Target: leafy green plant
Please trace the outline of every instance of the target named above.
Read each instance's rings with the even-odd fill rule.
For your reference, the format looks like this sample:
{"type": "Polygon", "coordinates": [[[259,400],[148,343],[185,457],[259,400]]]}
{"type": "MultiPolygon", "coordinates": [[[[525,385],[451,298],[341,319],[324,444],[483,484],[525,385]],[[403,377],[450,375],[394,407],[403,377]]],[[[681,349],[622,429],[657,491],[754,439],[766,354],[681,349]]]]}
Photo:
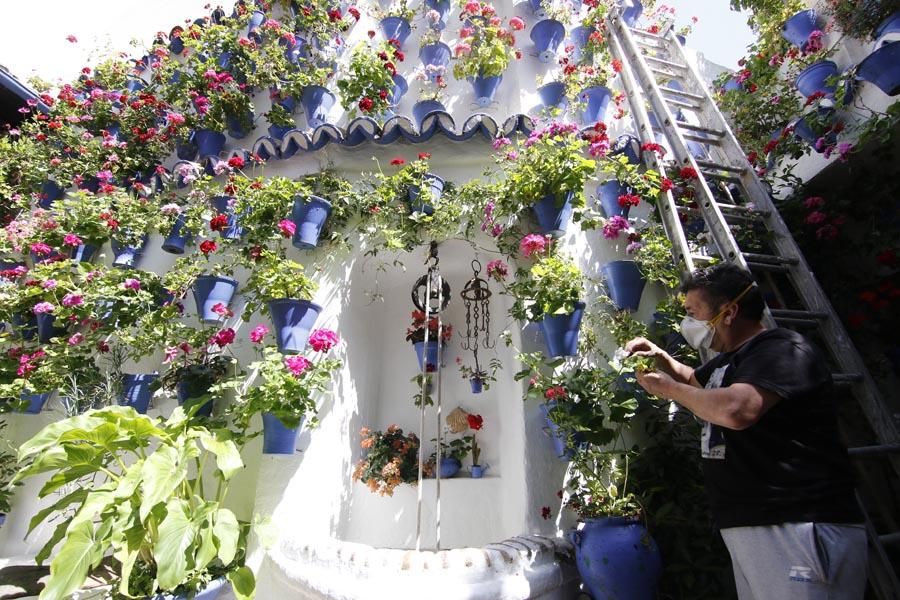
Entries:
{"type": "Polygon", "coordinates": [[[395,425],[391,425],[384,431],[373,431],[364,426],[360,431],[362,449],[367,450],[366,455],[356,464],[352,476],[354,481],[363,481],[371,492],[384,496],[392,496],[395,488],[402,483],[416,484],[418,480],[418,453],[420,441],[414,433],[404,434],[402,429],[395,425]]]}
{"type": "Polygon", "coordinates": [[[470,13],[467,5],[460,14],[460,19],[468,21],[460,33],[460,38],[454,50],[455,62],[453,69],[454,75],[459,80],[477,77],[491,77],[501,75],[505,72],[511,60],[520,57],[521,53],[514,48],[515,36],[512,29],[493,19],[495,12],[493,5],[486,2],[477,2],[478,10],[470,13]]]}
{"type": "Polygon", "coordinates": [[[510,313],[513,317],[522,320],[539,321],[547,315],[570,314],[575,310],[575,306],[583,297],[583,277],[581,271],[573,261],[565,256],[549,254],[540,257],[532,266],[507,287],[507,291],[513,296],[514,300],[510,313]]]}
{"type": "Polygon", "coordinates": [[[394,84],[393,78],[396,74],[396,63],[403,60],[403,53],[394,45],[385,41],[380,43],[362,42],[354,48],[345,75],[338,80],[337,84],[343,106],[347,107],[351,116],[355,116],[358,109],[362,114],[381,115],[389,108],[394,84]]]}
{"type": "Polygon", "coordinates": [[[461,359],[457,358],[460,373],[464,379],[477,379],[481,381],[484,390],[490,390],[490,383],[496,381],[496,374],[498,370],[502,369],[502,362],[494,356],[489,362],[487,371],[483,368],[473,368],[467,365],[461,364],[461,359]]]}
{"type": "Polygon", "coordinates": [[[0,421],[0,514],[8,513],[11,509],[11,501],[13,490],[11,483],[13,478],[17,471],[16,464],[17,460],[15,450],[3,434],[3,431],[8,424],[4,421],[0,421]]]}
{"type": "Polygon", "coordinates": [[[131,408],[115,406],[52,423],[19,448],[18,456],[21,467],[13,482],[19,482],[44,473],[52,475],[38,493],[39,499],[53,495],[69,484],[78,484],[36,515],[30,523],[29,532],[52,516],[63,515],[54,534],[35,558],[41,564],[60,545],[50,565],[50,577],[40,597],[45,600],[62,600],[78,589],[107,555],[111,554],[118,593],[126,597],[145,597],[160,593],[196,593],[217,577],[227,576],[238,599],[252,599],[255,586],[253,572],[244,565],[248,524],[240,522],[232,511],[223,507],[231,477],[243,468],[236,435],[226,429],[209,429],[191,423],[178,407],[166,421],[138,414],[131,408]],[[210,461],[214,469],[211,476],[205,467],[210,461]]]}
{"type": "Polygon", "coordinates": [[[674,263],[671,244],[661,225],[655,224],[648,227],[640,232],[640,247],[633,254],[636,263],[643,276],[647,281],[659,283],[671,291],[677,289],[681,281],[681,272],[678,266],[674,263]]]}
{"type": "Polygon", "coordinates": [[[261,253],[255,266],[242,291],[247,300],[244,316],[245,320],[258,310],[264,314],[268,314],[268,301],[279,299],[310,300],[318,285],[305,275],[303,265],[272,251],[266,250],[261,253]]]}
{"type": "MultiPolygon", "coordinates": [[[[441,439],[440,445],[442,458],[453,458],[462,462],[465,458],[473,449],[472,445],[474,438],[470,435],[457,438],[449,439],[449,432],[445,431],[445,435],[441,439]]],[[[427,469],[432,474],[436,464],[437,452],[435,451],[431,455],[427,463],[427,469]]],[[[432,442],[436,444],[438,439],[432,438],[432,442]]]]}

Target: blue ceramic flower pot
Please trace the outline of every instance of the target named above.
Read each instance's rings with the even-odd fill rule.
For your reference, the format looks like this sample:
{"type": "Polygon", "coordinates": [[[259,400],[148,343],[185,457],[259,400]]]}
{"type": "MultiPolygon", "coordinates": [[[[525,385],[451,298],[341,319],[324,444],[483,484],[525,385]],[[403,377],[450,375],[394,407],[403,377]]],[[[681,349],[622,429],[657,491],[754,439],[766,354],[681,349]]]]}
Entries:
{"type": "Polygon", "coordinates": [[[75,262],[90,262],[96,252],[96,246],[88,244],[81,244],[71,249],[70,258],[75,262]]]}
{"type": "Polygon", "coordinates": [[[283,353],[298,353],[304,351],[307,346],[309,335],[323,307],[307,300],[281,299],[268,301],[268,307],[274,329],[274,333],[279,351],[283,353]]]}
{"type": "Polygon", "coordinates": [[[615,216],[621,216],[627,218],[630,210],[630,206],[621,206],[618,201],[619,197],[629,193],[630,188],[623,185],[617,180],[613,179],[600,184],[597,189],[598,196],[603,213],[608,218],[615,216]]]}
{"type": "Polygon", "coordinates": [[[502,80],[502,74],[497,76],[485,77],[478,76],[470,80],[472,85],[476,103],[481,108],[485,108],[493,102],[496,92],[502,80]]]}
{"type": "Polygon", "coordinates": [[[316,247],[323,227],[332,210],[332,204],[319,196],[312,196],[306,197],[295,197],[292,213],[292,220],[296,227],[291,241],[294,246],[301,249],[311,249],[316,247]]]}
{"type": "Polygon", "coordinates": [[[462,466],[460,461],[453,457],[442,457],[440,464],[440,478],[445,479],[452,478],[458,473],[462,466]]]}
{"type": "Polygon", "coordinates": [[[430,215],[434,212],[433,205],[428,202],[437,202],[441,198],[445,182],[441,177],[431,173],[426,173],[424,177],[424,182],[429,195],[428,201],[422,197],[419,186],[410,186],[407,191],[408,199],[411,211],[416,212],[421,212],[430,215]]]}
{"type": "Polygon", "coordinates": [[[895,96],[900,93],[900,41],[895,41],[883,45],[873,52],[860,63],[857,70],[857,77],[875,85],[889,96],[895,96]]]}
{"type": "Polygon", "coordinates": [[[579,95],[579,100],[583,106],[579,116],[583,125],[591,125],[599,121],[604,121],[608,105],[611,98],[611,92],[608,88],[601,86],[597,86],[584,89],[579,95]]]}
{"type": "Polygon", "coordinates": [[[252,129],[253,115],[250,111],[242,116],[229,114],[225,115],[226,128],[228,135],[235,139],[242,139],[247,137],[252,129]],[[251,123],[248,127],[247,123],[251,123]]]}
{"type": "Polygon", "coordinates": [[[134,268],[140,261],[143,255],[148,239],[145,234],[139,246],[122,246],[114,237],[111,241],[111,247],[115,257],[112,265],[121,268],[134,268]]]}
{"type": "Polygon", "coordinates": [[[291,455],[295,453],[297,436],[299,428],[287,428],[274,414],[267,412],[262,412],[263,426],[263,454],[278,454],[291,455]]]}
{"type": "Polygon", "coordinates": [[[40,198],[38,202],[39,207],[46,209],[50,207],[54,201],[63,198],[65,194],[65,190],[54,181],[48,180],[42,184],[40,192],[40,198]]]}
{"type": "Polygon", "coordinates": [[[532,208],[537,220],[540,232],[545,235],[550,235],[557,238],[564,235],[572,216],[573,210],[571,202],[573,192],[568,192],[562,201],[554,194],[550,194],[534,204],[532,208]]]}
{"type": "Polygon", "coordinates": [[[228,218],[227,228],[219,232],[222,238],[233,240],[240,239],[243,235],[244,231],[240,224],[240,219],[239,215],[235,214],[232,202],[233,198],[229,196],[216,196],[211,199],[212,204],[216,211],[221,214],[225,214],[228,218]]]}
{"type": "Polygon", "coordinates": [[[179,403],[187,411],[200,403],[200,406],[195,413],[195,416],[209,417],[212,415],[213,403],[212,397],[201,401],[200,399],[208,394],[209,390],[209,386],[208,382],[197,380],[181,380],[176,383],[176,396],[179,403]]]}
{"type": "MultiPolygon", "coordinates": [[[[836,114],[834,108],[827,108],[821,107],[812,112],[807,114],[794,122],[794,132],[795,136],[806,142],[818,153],[822,153],[823,149],[817,148],[816,143],[820,137],[806,118],[816,115],[816,118],[811,121],[832,124],[836,114]]],[[[832,145],[836,143],[837,139],[837,134],[833,131],[829,131],[823,134],[826,145],[832,145]]]]}
{"type": "Polygon", "coordinates": [[[267,130],[269,134],[269,136],[279,141],[282,141],[285,135],[295,127],[285,126],[270,125],[267,130]]]}
{"type": "Polygon", "coordinates": [[[192,234],[189,232],[182,233],[184,222],[184,214],[178,215],[162,245],[162,249],[169,253],[179,255],[184,254],[186,245],[192,242],[192,234]]]}
{"type": "Polygon", "coordinates": [[[175,145],[176,155],[179,159],[187,161],[193,161],[198,155],[199,150],[197,145],[193,142],[194,134],[192,131],[188,140],[181,139],[177,140],[175,145]]]}
{"type": "MultiPolygon", "coordinates": [[[[558,406],[556,401],[552,400],[539,405],[539,409],[544,419],[546,426],[546,432],[550,438],[556,455],[560,461],[567,462],[571,460],[574,456],[575,449],[568,445],[568,435],[551,419],[550,412],[558,406]]],[[[579,433],[572,436],[575,444],[580,447],[584,442],[583,435],[579,433]]]]}
{"type": "Polygon", "coordinates": [[[571,532],[569,537],[575,547],[576,564],[582,580],[593,598],[627,598],[631,600],[653,600],[656,596],[657,583],[662,571],[661,557],[657,546],[643,525],[635,519],[619,517],[585,519],[581,529],[571,532]]]}
{"type": "Polygon", "coordinates": [[[471,478],[483,478],[484,474],[489,467],[488,465],[471,465],[470,470],[471,478]]]}
{"type": "Polygon", "coordinates": [[[133,94],[138,92],[146,87],[143,81],[139,79],[135,78],[128,78],[126,81],[126,89],[128,92],[133,94]]]}
{"type": "Polygon", "coordinates": [[[782,36],[795,46],[804,51],[807,44],[809,36],[813,31],[821,29],[817,13],[815,10],[810,9],[798,12],[787,20],[782,27],[782,36]]]}
{"type": "MultiPolygon", "coordinates": [[[[226,578],[220,578],[210,582],[206,588],[193,597],[193,600],[216,600],[228,584],[226,578]]],[[[174,596],[170,594],[157,594],[148,600],[188,600],[187,596],[183,595],[174,596]]]]}
{"type": "Polygon", "coordinates": [[[248,32],[254,31],[260,27],[266,20],[266,16],[264,12],[256,10],[252,12],[248,23],[248,32]]]}
{"type": "Polygon", "coordinates": [[[535,17],[539,19],[546,19],[547,14],[542,5],[542,0],[529,0],[529,4],[535,17]]]}
{"type": "Polygon", "coordinates": [[[335,103],[336,97],[327,88],[316,85],[304,87],[301,97],[301,102],[310,128],[315,128],[325,123],[329,112],[335,103]]]}
{"type": "Polygon", "coordinates": [[[618,310],[636,311],[639,306],[642,293],[646,281],[634,261],[626,260],[611,261],[603,266],[602,270],[610,296],[618,310]]]}
{"type": "Polygon", "coordinates": [[[483,392],[483,380],[478,377],[473,377],[469,379],[472,394],[479,394],[483,392]]]}
{"type": "Polygon", "coordinates": [[[403,76],[396,74],[392,78],[394,84],[388,97],[388,103],[390,107],[397,107],[408,90],[408,84],[406,80],[403,76]]]}
{"type": "Polygon", "coordinates": [[[23,400],[28,401],[28,406],[23,412],[26,414],[39,414],[42,410],[50,395],[50,392],[29,394],[23,392],[20,397],[23,400]]]}
{"type": "Polygon", "coordinates": [[[546,346],[550,357],[572,356],[577,355],[580,324],[584,313],[585,303],[579,302],[572,313],[547,315],[539,322],[546,346]]]}
{"type": "Polygon", "coordinates": [[[423,122],[428,115],[434,112],[444,112],[447,110],[441,102],[434,100],[423,100],[414,104],[412,108],[412,113],[418,129],[421,129],[423,122]]]}
{"type": "Polygon", "coordinates": [[[206,129],[199,129],[194,132],[194,141],[197,146],[199,157],[213,156],[218,156],[223,149],[226,141],[226,136],[222,133],[206,129]]]}
{"type": "Polygon", "coordinates": [[[133,407],[139,414],[146,414],[152,397],[151,385],[159,378],[158,374],[153,373],[151,374],[124,374],[122,377],[122,393],[119,399],[119,405],[133,407]]]}
{"type": "Polygon", "coordinates": [[[434,10],[438,13],[439,17],[436,21],[429,21],[428,23],[430,28],[437,31],[442,31],[446,26],[447,20],[451,7],[450,0],[425,0],[424,5],[428,11],[434,10]]]}
{"type": "Polygon", "coordinates": [[[13,315],[12,324],[23,340],[28,341],[32,341],[37,333],[37,322],[34,314],[30,312],[24,315],[19,314],[13,315]]]}
{"type": "Polygon", "coordinates": [[[237,287],[237,281],[231,278],[209,275],[202,275],[195,280],[192,290],[200,321],[205,324],[220,324],[223,318],[213,311],[213,307],[220,303],[229,307],[237,287]]]}
{"type": "Polygon", "coordinates": [[[822,92],[828,97],[833,97],[836,90],[836,86],[826,81],[831,77],[838,75],[838,66],[832,61],[820,61],[811,65],[802,71],[797,77],[795,82],[798,89],[806,98],[817,92],[822,92]]]}
{"type": "Polygon", "coordinates": [[[411,32],[411,26],[407,20],[396,16],[391,16],[385,18],[380,21],[380,27],[386,40],[395,39],[399,42],[401,48],[411,32]]]}
{"type": "Polygon", "coordinates": [[[565,96],[565,84],[562,82],[550,82],[538,88],[537,92],[543,106],[548,109],[553,108],[557,108],[564,111],[567,108],[568,102],[565,96]]]}
{"type": "Polygon", "coordinates": [[[676,38],[678,42],[681,46],[685,46],[686,44],[686,35],[676,34],[676,38]]]}
{"type": "Polygon", "coordinates": [[[580,62],[584,54],[584,48],[588,42],[589,37],[597,30],[593,27],[579,26],[572,29],[569,33],[569,39],[572,43],[573,47],[572,57],[575,62],[580,62]]]}
{"type": "Polygon", "coordinates": [[[297,65],[301,59],[308,58],[309,54],[307,41],[303,38],[295,35],[295,40],[293,44],[289,44],[282,39],[279,43],[285,47],[285,58],[291,63],[297,65]]]}
{"type": "Polygon", "coordinates": [[[639,0],[624,0],[624,9],[622,15],[624,22],[630,27],[634,27],[637,23],[643,11],[643,3],[639,0]]]}
{"type": "Polygon", "coordinates": [[[42,313],[35,315],[38,339],[42,343],[48,343],[52,338],[63,336],[66,332],[65,328],[55,327],[56,317],[50,313],[42,313]]]}
{"type": "MultiPolygon", "coordinates": [[[[424,66],[442,67],[446,68],[449,63],[451,56],[451,50],[449,46],[442,42],[438,42],[421,47],[419,54],[419,58],[424,66]]],[[[429,80],[433,82],[437,80],[437,76],[434,72],[429,75],[429,80]]]]}
{"type": "Polygon", "coordinates": [[[877,28],[874,35],[874,39],[878,40],[889,33],[900,33],[900,11],[896,11],[884,20],[877,28]]]}
{"type": "Polygon", "coordinates": [[[427,342],[417,342],[413,344],[417,357],[420,371],[427,366],[427,372],[436,371],[439,366],[438,361],[438,349],[439,343],[435,340],[430,340],[427,342]]]}
{"type": "Polygon", "coordinates": [[[630,164],[640,164],[641,148],[641,141],[636,137],[629,134],[624,134],[617,137],[611,146],[610,151],[610,155],[614,156],[623,155],[627,158],[630,164]]]}
{"type": "Polygon", "coordinates": [[[533,26],[530,35],[541,63],[548,63],[554,60],[558,47],[565,38],[565,26],[561,23],[553,19],[544,19],[533,26]]]}
{"type": "Polygon", "coordinates": [[[726,92],[738,91],[742,89],[742,87],[735,77],[730,77],[725,83],[721,89],[726,92]]]}

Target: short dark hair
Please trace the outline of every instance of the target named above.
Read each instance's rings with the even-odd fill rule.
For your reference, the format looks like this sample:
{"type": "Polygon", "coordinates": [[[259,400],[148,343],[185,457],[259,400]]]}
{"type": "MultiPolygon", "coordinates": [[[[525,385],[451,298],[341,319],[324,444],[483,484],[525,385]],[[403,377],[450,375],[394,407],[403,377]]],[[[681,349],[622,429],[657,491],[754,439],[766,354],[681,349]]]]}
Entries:
{"type": "Polygon", "coordinates": [[[722,262],[706,268],[694,271],[691,275],[681,286],[681,292],[686,293],[693,290],[700,290],[714,309],[718,309],[726,303],[732,301],[740,295],[749,285],[754,285],[741,299],[737,304],[739,309],[737,316],[753,321],[761,321],[765,306],[762,295],[751,274],[733,263],[722,262]]]}

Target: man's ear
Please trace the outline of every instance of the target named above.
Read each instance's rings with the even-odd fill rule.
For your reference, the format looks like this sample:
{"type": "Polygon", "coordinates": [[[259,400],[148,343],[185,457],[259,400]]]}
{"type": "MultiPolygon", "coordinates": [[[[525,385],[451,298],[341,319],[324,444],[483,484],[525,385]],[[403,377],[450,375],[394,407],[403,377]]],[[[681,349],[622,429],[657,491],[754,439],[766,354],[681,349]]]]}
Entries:
{"type": "Polygon", "coordinates": [[[723,317],[723,321],[725,324],[730,326],[736,318],[739,311],[739,305],[736,303],[731,303],[726,309],[723,317]]]}

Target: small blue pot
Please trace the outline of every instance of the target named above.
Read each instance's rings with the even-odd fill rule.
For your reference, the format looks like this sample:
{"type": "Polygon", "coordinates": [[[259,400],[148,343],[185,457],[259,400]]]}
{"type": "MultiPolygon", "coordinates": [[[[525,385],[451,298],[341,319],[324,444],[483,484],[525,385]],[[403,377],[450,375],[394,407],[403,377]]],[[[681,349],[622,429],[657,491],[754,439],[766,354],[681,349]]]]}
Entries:
{"type": "Polygon", "coordinates": [[[529,0],[529,4],[535,17],[539,19],[546,19],[547,14],[542,5],[542,0],[529,0]]]}
{"type": "Polygon", "coordinates": [[[573,312],[569,314],[561,314],[547,315],[539,322],[546,346],[550,357],[573,356],[577,354],[580,325],[586,304],[580,301],[573,312]]]}
{"type": "MultiPolygon", "coordinates": [[[[819,137],[817,133],[807,121],[805,116],[794,122],[794,132],[795,136],[806,142],[818,153],[822,153],[824,151],[816,148],[816,143],[819,137]]],[[[819,108],[815,110],[819,116],[818,120],[826,121],[830,123],[834,118],[835,112],[833,108],[819,108]]],[[[833,131],[829,131],[823,135],[827,145],[833,145],[837,139],[837,134],[833,131]]],[[[808,116],[813,116],[810,112],[808,116]]]]}
{"type": "Polygon", "coordinates": [[[618,310],[636,311],[640,304],[641,295],[646,282],[636,263],[630,260],[619,260],[610,262],[603,266],[602,270],[610,296],[618,310]]]}
{"type": "Polygon", "coordinates": [[[434,100],[423,100],[414,104],[412,108],[412,112],[418,129],[421,129],[424,119],[430,114],[439,111],[444,112],[447,110],[441,102],[434,100]]]}
{"type": "Polygon", "coordinates": [[[561,23],[553,19],[544,19],[533,26],[530,34],[530,38],[534,43],[540,62],[545,63],[549,63],[554,60],[557,50],[562,42],[565,38],[565,26],[561,23]]]}
{"type": "Polygon", "coordinates": [[[462,466],[460,461],[453,457],[442,457],[440,464],[440,477],[443,479],[453,478],[458,473],[462,466]]]}
{"type": "Polygon", "coordinates": [[[624,134],[617,137],[610,149],[610,154],[613,156],[624,155],[630,164],[640,164],[641,148],[641,141],[636,137],[629,134],[624,134]]]}
{"type": "Polygon", "coordinates": [[[401,49],[404,43],[410,34],[411,30],[411,26],[407,20],[396,16],[390,16],[380,20],[380,27],[386,40],[395,39],[399,42],[401,49]]]}
{"type": "Polygon", "coordinates": [[[573,209],[571,204],[572,192],[568,192],[565,197],[564,201],[560,203],[555,194],[550,194],[534,204],[532,208],[537,220],[540,232],[545,235],[550,235],[557,238],[565,234],[568,225],[571,220],[573,209]]]}
{"type": "Polygon", "coordinates": [[[725,83],[722,88],[724,92],[740,91],[742,87],[735,77],[730,77],[725,83]]]}
{"type": "Polygon", "coordinates": [[[140,262],[147,244],[148,237],[144,235],[139,246],[123,246],[113,238],[111,241],[111,247],[115,257],[112,265],[121,268],[134,268],[140,262]]]}
{"type": "Polygon", "coordinates": [[[474,377],[469,379],[472,394],[479,394],[483,392],[483,380],[478,377],[474,377]]]}
{"type": "Polygon", "coordinates": [[[836,90],[836,86],[827,82],[830,77],[838,76],[838,66],[832,61],[820,61],[811,65],[802,71],[797,77],[795,82],[798,89],[806,98],[817,92],[821,92],[825,93],[827,97],[833,97],[836,90]]]}
{"type": "Polygon", "coordinates": [[[676,34],[676,38],[678,42],[681,46],[686,46],[686,36],[680,34],[676,34]]]}
{"type": "Polygon", "coordinates": [[[625,8],[622,15],[624,22],[630,27],[634,27],[637,23],[643,11],[643,3],[639,0],[624,0],[625,8]]]}
{"type": "Polygon", "coordinates": [[[267,412],[262,412],[263,426],[263,454],[276,454],[291,455],[295,453],[297,436],[299,428],[287,428],[274,414],[267,412]]]}
{"type": "Polygon", "coordinates": [[[65,190],[54,181],[48,180],[42,184],[40,192],[40,199],[37,204],[42,208],[48,209],[54,201],[63,198],[65,194],[65,190]]]}
{"type": "Polygon", "coordinates": [[[234,208],[231,202],[233,198],[229,196],[216,196],[211,199],[212,205],[218,213],[227,215],[228,219],[227,227],[219,233],[222,238],[232,240],[240,239],[244,233],[243,227],[240,226],[240,216],[234,213],[234,208]]]}
{"type": "Polygon", "coordinates": [[[23,411],[16,411],[19,412],[23,412],[26,414],[38,414],[42,411],[43,407],[49,398],[50,394],[49,392],[43,393],[28,394],[24,392],[20,396],[21,399],[29,402],[28,407],[23,411]]]}
{"type": "Polygon", "coordinates": [[[451,7],[450,0],[425,0],[424,4],[427,11],[434,10],[440,15],[440,19],[434,23],[429,23],[429,25],[433,30],[440,31],[445,29],[447,20],[451,7]]]}
{"type": "Polygon", "coordinates": [[[256,10],[252,12],[248,23],[248,33],[254,31],[260,27],[266,20],[266,16],[264,12],[256,10]]]}
{"type": "Polygon", "coordinates": [[[401,101],[408,90],[408,84],[406,80],[403,76],[396,74],[392,78],[394,84],[388,98],[388,103],[390,107],[396,107],[401,101]]]}
{"type": "MultiPolygon", "coordinates": [[[[550,413],[557,405],[556,401],[552,400],[539,405],[539,409],[542,414],[555,452],[560,461],[567,462],[571,460],[574,456],[574,449],[567,445],[568,439],[566,433],[550,418],[550,413]]],[[[579,446],[582,442],[582,435],[576,434],[573,439],[579,446]]]]}
{"type": "MultiPolygon", "coordinates": [[[[408,199],[411,211],[424,213],[429,215],[433,214],[434,210],[432,205],[420,200],[420,190],[419,186],[410,186],[407,191],[408,199]]],[[[441,198],[445,182],[441,177],[431,173],[424,174],[424,181],[430,194],[430,200],[436,202],[441,198]]]]}
{"type": "Polygon", "coordinates": [[[279,43],[285,47],[285,56],[288,61],[295,65],[299,63],[301,59],[308,58],[309,54],[308,45],[305,39],[300,37],[295,37],[295,42],[289,46],[281,39],[279,43]]]}
{"type": "Polygon", "coordinates": [[[311,249],[316,247],[323,227],[333,209],[331,203],[320,197],[311,195],[305,198],[299,196],[295,197],[292,213],[292,220],[296,227],[292,240],[292,244],[299,249],[311,249]]]}
{"type": "Polygon", "coordinates": [[[205,324],[219,324],[223,318],[211,310],[215,305],[220,303],[229,306],[237,287],[237,281],[231,278],[208,275],[202,275],[195,280],[193,287],[193,293],[200,321],[205,324]]]}
{"type": "Polygon", "coordinates": [[[597,192],[602,210],[606,217],[610,218],[617,215],[627,218],[631,207],[629,206],[621,206],[618,201],[619,197],[629,193],[629,188],[623,185],[617,180],[610,180],[598,185],[597,192]]]}
{"type": "Polygon", "coordinates": [[[194,132],[194,141],[197,146],[199,157],[213,156],[218,156],[224,148],[227,137],[222,133],[206,129],[199,129],[194,132]]]}
{"type": "Polygon", "coordinates": [[[488,467],[487,465],[471,465],[470,470],[471,478],[482,478],[484,474],[488,467]]]}
{"type": "Polygon", "coordinates": [[[301,97],[301,102],[310,128],[315,128],[325,123],[329,112],[336,102],[336,96],[323,86],[313,85],[304,88],[301,97]]]}
{"type": "MultiPolygon", "coordinates": [[[[208,394],[209,388],[208,384],[204,382],[195,382],[183,380],[176,383],[176,396],[179,404],[183,406],[186,411],[200,403],[200,398],[208,394]]],[[[212,397],[205,400],[195,414],[195,416],[209,417],[212,415],[213,403],[212,397]]]]}
{"type": "Polygon", "coordinates": [[[65,328],[55,327],[56,317],[50,313],[35,314],[38,339],[40,343],[48,343],[52,338],[63,336],[66,332],[65,328]]]}
{"type": "Polygon", "coordinates": [[[268,301],[268,307],[273,325],[277,345],[280,352],[293,354],[301,352],[306,349],[310,332],[323,308],[309,300],[281,299],[268,301]]]}
{"type": "Polygon", "coordinates": [[[608,88],[601,86],[596,86],[583,89],[579,95],[579,100],[584,106],[580,113],[580,118],[583,125],[590,125],[605,120],[606,111],[611,98],[611,92],[608,88]]]}
{"type": "Polygon", "coordinates": [[[476,100],[476,104],[481,108],[485,108],[493,102],[497,90],[502,80],[502,74],[497,76],[485,77],[478,76],[470,80],[476,100]]]}
{"type": "Polygon", "coordinates": [[[197,146],[193,141],[194,137],[194,133],[192,132],[188,140],[178,139],[175,145],[176,155],[179,159],[187,161],[192,161],[197,157],[199,150],[197,146]]]}
{"type": "MultiPolygon", "coordinates": [[[[438,42],[421,47],[419,54],[419,58],[424,66],[447,67],[451,57],[451,50],[449,46],[442,42],[438,42]]],[[[437,79],[436,75],[432,74],[428,77],[433,83],[437,79]]]]}
{"type": "Polygon", "coordinates": [[[572,43],[573,47],[572,57],[575,62],[580,62],[584,54],[584,48],[587,43],[589,38],[596,30],[594,27],[579,26],[572,29],[569,33],[569,39],[572,43]]]}
{"type": "Polygon", "coordinates": [[[162,245],[162,249],[169,253],[179,255],[184,254],[186,245],[192,242],[193,237],[190,232],[182,233],[184,222],[184,214],[178,215],[162,245]]]}
{"type": "Polygon", "coordinates": [[[883,45],[868,56],[858,65],[857,77],[875,85],[890,97],[900,94],[900,41],[895,41],[883,45]]]}
{"type": "Polygon", "coordinates": [[[70,255],[71,259],[75,262],[91,262],[96,251],[96,247],[89,244],[82,244],[72,248],[70,255]]]}
{"type": "Polygon", "coordinates": [[[543,106],[548,109],[553,108],[557,108],[564,111],[568,107],[568,102],[565,96],[565,84],[562,82],[550,82],[538,88],[537,92],[543,106]]]}
{"type": "Polygon", "coordinates": [[[807,44],[809,36],[815,30],[821,29],[817,13],[815,10],[809,9],[797,13],[788,19],[784,24],[782,28],[782,36],[795,46],[804,51],[807,44]]]}
{"type": "Polygon", "coordinates": [[[438,361],[438,350],[439,342],[430,339],[428,342],[417,342],[413,344],[417,356],[420,372],[426,365],[428,372],[436,371],[439,366],[438,361]]]}
{"type": "Polygon", "coordinates": [[[133,407],[139,414],[146,414],[152,397],[151,385],[158,379],[159,375],[155,373],[150,374],[124,374],[122,377],[122,393],[119,399],[119,405],[128,406],[133,407]]]}

